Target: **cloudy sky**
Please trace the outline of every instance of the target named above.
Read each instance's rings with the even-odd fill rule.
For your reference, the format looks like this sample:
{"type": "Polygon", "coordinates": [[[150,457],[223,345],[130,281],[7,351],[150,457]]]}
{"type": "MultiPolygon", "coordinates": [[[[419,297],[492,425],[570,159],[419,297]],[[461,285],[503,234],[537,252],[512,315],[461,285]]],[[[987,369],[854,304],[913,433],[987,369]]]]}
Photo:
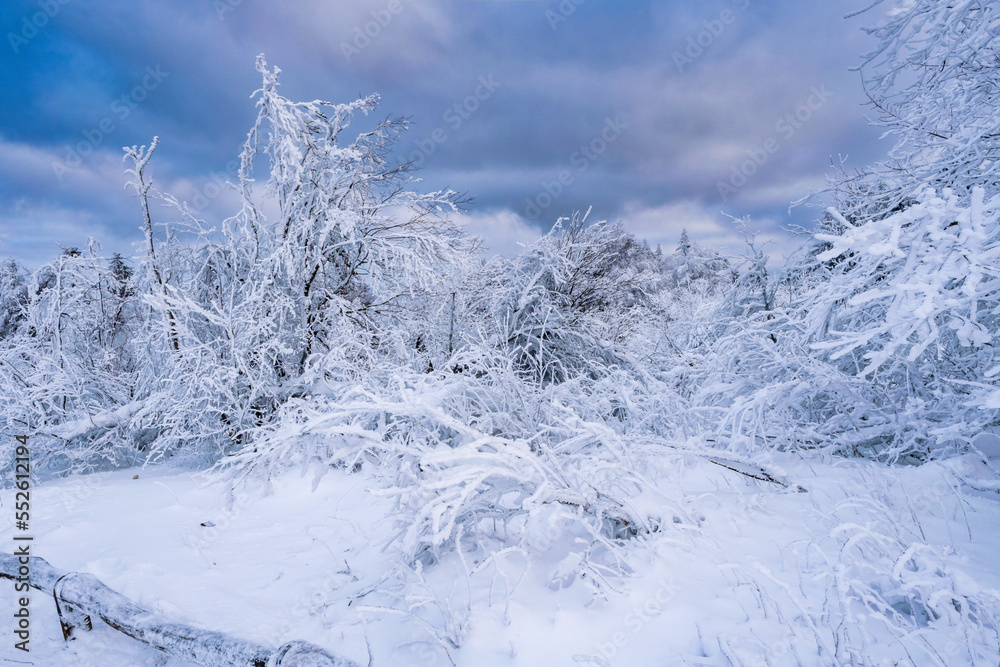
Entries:
{"type": "Polygon", "coordinates": [[[844,19],[869,1],[718,0],[679,2],[640,0],[303,0],[282,3],[251,0],[5,0],[0,7],[0,252],[35,266],[58,252],[58,244],[83,246],[91,235],[109,252],[131,255],[140,234],[137,200],[124,186],[121,146],[162,141],[150,169],[159,188],[191,202],[211,222],[234,212],[232,194],[218,191],[256,113],[250,96],[260,83],[253,62],[259,52],[282,71],[282,94],[295,100],[322,99],[341,103],[378,91],[383,115],[408,115],[413,125],[398,145],[399,158],[417,160],[427,189],[449,187],[475,196],[465,218],[495,251],[504,251],[550,227],[557,218],[591,206],[595,218],[620,220],[637,235],[673,248],[683,228],[706,244],[732,244],[735,230],[728,216],[747,215],[778,256],[791,245],[783,227],[809,224],[817,210],[788,204],[823,187],[833,157],[857,168],[879,159],[890,147],[869,124],[860,77],[849,70],[873,44],[860,28],[879,20],[877,12],[844,19]]]}

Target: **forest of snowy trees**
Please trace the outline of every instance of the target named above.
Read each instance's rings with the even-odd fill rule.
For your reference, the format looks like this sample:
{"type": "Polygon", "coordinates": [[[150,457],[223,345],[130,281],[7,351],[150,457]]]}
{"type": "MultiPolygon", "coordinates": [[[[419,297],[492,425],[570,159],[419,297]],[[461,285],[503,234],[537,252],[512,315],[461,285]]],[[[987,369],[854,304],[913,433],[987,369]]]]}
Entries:
{"type": "MultiPolygon", "coordinates": [[[[394,147],[407,122],[394,118],[352,134],[379,105],[377,95],[345,104],[289,101],[279,93],[279,70],[258,59],[257,119],[247,136],[235,189],[243,203],[219,228],[208,227],[187,205],[155,189],[157,142],[126,150],[126,166],[145,239],[137,259],[103,255],[99,244],[69,249],[31,273],[11,259],[0,265],[0,410],[5,448],[20,434],[31,435],[36,468],[49,474],[83,473],[171,460],[245,481],[289,470],[372,469],[405,516],[393,545],[407,560],[429,566],[464,538],[488,553],[535,543],[531,518],[556,513],[589,546],[578,560],[592,586],[627,572],[622,556],[635,536],[654,533],[670,520],[644,499],[653,483],[645,471],[651,458],[680,451],[780,487],[796,486],[762,454],[771,451],[867,458],[890,466],[917,465],[971,452],[1000,424],[1000,14],[990,2],[914,0],[896,8],[871,31],[879,43],[860,68],[878,120],[897,142],[885,161],[831,181],[831,201],[800,250],[777,267],[747,232],[746,253],[728,257],[683,237],[677,249],[653,249],[617,225],[574,214],[513,256],[484,259],[477,242],[448,218],[464,204],[454,191],[422,192],[411,165],[397,161],[394,147]]],[[[974,600],[968,627],[996,627],[983,602],[974,600]]]]}

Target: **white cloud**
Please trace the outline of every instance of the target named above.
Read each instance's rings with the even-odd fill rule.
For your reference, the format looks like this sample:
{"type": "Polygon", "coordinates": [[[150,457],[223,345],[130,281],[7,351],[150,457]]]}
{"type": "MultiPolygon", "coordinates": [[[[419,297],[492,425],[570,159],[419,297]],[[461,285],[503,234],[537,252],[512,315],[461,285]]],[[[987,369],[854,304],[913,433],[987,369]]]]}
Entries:
{"type": "MultiPolygon", "coordinates": [[[[693,200],[681,200],[654,207],[646,207],[637,203],[627,204],[621,218],[624,229],[638,238],[648,241],[651,246],[662,245],[664,251],[669,252],[676,248],[683,230],[687,230],[690,239],[700,245],[730,254],[741,254],[745,246],[742,234],[734,220],[721,211],[708,210],[703,204],[693,200]]],[[[757,232],[756,239],[758,247],[762,246],[773,262],[779,261],[799,245],[800,240],[790,234],[777,229],[774,221],[766,219],[749,221],[751,230],[757,232]]]]}
{"type": "Polygon", "coordinates": [[[23,200],[16,203],[12,209],[0,212],[0,230],[32,230],[31,235],[0,232],[0,257],[10,256],[33,269],[49,261],[60,252],[60,245],[85,249],[88,244],[88,238],[92,238],[100,244],[104,255],[118,252],[127,257],[134,255],[133,239],[126,239],[116,235],[112,229],[87,212],[42,204],[33,204],[23,200]]]}
{"type": "Polygon", "coordinates": [[[756,188],[745,188],[745,192],[741,191],[739,198],[742,203],[751,206],[782,206],[819,192],[829,186],[826,174],[821,173],[808,174],[756,188]]]}
{"type": "MultiPolygon", "coordinates": [[[[142,222],[134,190],[123,187],[127,180],[120,151],[101,147],[70,167],[61,160],[66,148],[42,148],[0,139],[0,181],[20,194],[0,210],[0,257],[11,255],[31,268],[43,264],[59,252],[59,244],[84,248],[90,236],[101,244],[106,255],[117,252],[129,257],[135,253],[131,244],[142,241],[142,222]]],[[[176,171],[165,156],[156,154],[146,175],[154,180],[154,192],[170,193],[190,205],[193,213],[215,226],[240,209],[239,194],[224,185],[226,180],[236,180],[235,169],[228,174],[223,170],[207,175],[173,178],[168,175],[176,171]]],[[[177,220],[181,214],[154,200],[150,202],[155,223],[177,220]]],[[[271,214],[274,208],[271,201],[261,197],[265,213],[271,214]]],[[[254,190],[263,190],[262,184],[254,190]]]]}
{"type": "Polygon", "coordinates": [[[509,210],[466,213],[457,217],[456,221],[463,226],[468,234],[478,236],[483,240],[484,253],[489,257],[496,254],[511,255],[521,251],[521,244],[528,244],[539,238],[543,232],[530,224],[524,218],[509,210]]]}

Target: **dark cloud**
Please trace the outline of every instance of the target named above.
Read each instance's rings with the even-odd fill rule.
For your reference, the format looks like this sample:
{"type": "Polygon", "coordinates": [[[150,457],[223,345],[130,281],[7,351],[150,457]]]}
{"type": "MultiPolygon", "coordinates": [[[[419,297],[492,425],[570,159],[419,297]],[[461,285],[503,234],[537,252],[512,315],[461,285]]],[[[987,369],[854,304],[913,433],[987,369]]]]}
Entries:
{"type": "MultiPolygon", "coordinates": [[[[556,216],[593,205],[597,217],[634,217],[644,234],[667,240],[690,214],[693,229],[703,229],[721,210],[755,216],[771,235],[786,222],[807,223],[814,212],[799,208],[790,217],[786,206],[823,182],[832,155],[849,154],[855,167],[869,163],[887,150],[865,120],[859,75],[847,71],[870,46],[858,27],[878,17],[842,20],[856,2],[798,3],[789,1],[717,0],[703,3],[585,0],[568,16],[557,2],[429,0],[319,0],[282,4],[250,0],[214,0],[194,3],[112,0],[54,0],[60,7],[29,40],[0,43],[0,251],[36,264],[52,254],[53,233],[78,246],[87,233],[103,233],[106,249],[124,250],[137,235],[133,201],[122,188],[120,147],[162,137],[153,170],[162,185],[196,197],[237,153],[255,113],[250,95],[259,83],[252,61],[260,51],[283,70],[283,93],[292,98],[343,101],[378,91],[383,99],[383,113],[409,115],[413,127],[398,145],[401,158],[420,158],[427,188],[450,187],[473,194],[477,225],[503,219],[504,230],[548,227],[556,216]],[[771,138],[780,144],[724,202],[718,186],[771,138]],[[790,134],[778,123],[801,108],[817,88],[831,93],[790,134]],[[549,191],[566,171],[571,177],[538,216],[529,216],[526,203],[549,191]],[[628,127],[602,146],[602,134],[615,119],[628,127]],[[89,146],[69,172],[59,169],[89,146]],[[500,82],[484,95],[482,81],[500,82]],[[580,159],[587,146],[603,149],[580,159]],[[150,71],[162,73],[152,87],[150,71]]],[[[18,36],[42,4],[17,0],[0,8],[3,34],[18,36]]],[[[225,196],[206,202],[206,215],[225,216],[225,196]]]]}

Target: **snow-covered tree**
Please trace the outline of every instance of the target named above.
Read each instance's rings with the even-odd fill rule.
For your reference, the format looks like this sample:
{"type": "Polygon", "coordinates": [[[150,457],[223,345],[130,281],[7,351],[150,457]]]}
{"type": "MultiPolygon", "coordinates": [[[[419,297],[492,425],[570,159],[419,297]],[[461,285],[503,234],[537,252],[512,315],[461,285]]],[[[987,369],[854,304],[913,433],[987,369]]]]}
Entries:
{"type": "Polygon", "coordinates": [[[70,247],[34,274],[24,320],[17,332],[0,342],[0,381],[4,386],[2,401],[9,433],[41,435],[35,449],[40,467],[51,466],[56,470],[81,469],[104,462],[117,465],[135,461],[140,455],[128,424],[138,408],[135,398],[143,392],[139,378],[139,354],[134,343],[143,318],[135,293],[131,269],[118,254],[109,261],[99,255],[99,246],[91,240],[86,253],[70,247]]]}
{"type": "Polygon", "coordinates": [[[511,356],[516,367],[537,380],[557,382],[581,373],[601,374],[618,362],[614,346],[628,336],[635,322],[629,317],[633,309],[650,305],[660,279],[651,251],[646,250],[619,226],[603,222],[587,225],[585,214],[559,220],[550,232],[513,258],[496,257],[484,270],[467,316],[480,325],[477,333],[511,356]]]}
{"type": "Polygon", "coordinates": [[[692,246],[686,229],[682,229],[682,233],[678,245],[677,252],[685,257],[689,256],[692,246]]]}
{"type": "MultiPolygon", "coordinates": [[[[870,208],[876,202],[883,210],[891,210],[927,185],[938,190],[949,187],[956,196],[970,197],[974,187],[980,187],[989,199],[1000,187],[1000,7],[980,0],[945,2],[938,0],[891,0],[881,23],[867,31],[879,41],[860,68],[879,123],[898,140],[887,161],[863,175],[840,185],[845,189],[859,188],[866,196],[856,202],[870,208]],[[874,181],[881,183],[880,192],[874,192],[870,185],[851,186],[853,180],[874,181]]],[[[867,9],[884,5],[888,0],[880,0],[867,9]]],[[[853,210],[842,211],[849,219],[853,210]]]]}
{"type": "MultiPolygon", "coordinates": [[[[929,188],[918,195],[916,203],[888,217],[855,226],[840,217],[845,228],[842,234],[817,234],[817,239],[832,246],[817,257],[820,262],[846,256],[851,259],[833,267],[828,278],[807,296],[806,332],[814,347],[844,370],[869,379],[885,390],[888,398],[898,411],[920,414],[927,429],[911,437],[929,446],[973,437],[985,426],[1000,421],[1000,394],[991,378],[1000,373],[1000,362],[995,353],[1000,312],[1000,221],[1000,197],[986,198],[983,189],[976,187],[969,201],[950,190],[940,194],[929,188]]],[[[917,427],[912,418],[907,426],[917,427]]]]}
{"type": "Polygon", "coordinates": [[[19,323],[24,320],[28,299],[27,278],[25,272],[12,257],[0,263],[0,340],[10,337],[17,330],[19,323]]]}
{"type": "Polygon", "coordinates": [[[677,249],[671,254],[658,256],[658,270],[662,273],[666,283],[664,287],[672,292],[672,297],[683,298],[680,292],[685,291],[699,294],[701,299],[728,289],[732,282],[732,261],[717,251],[703,246],[690,240],[686,230],[683,230],[677,249]]]}
{"type": "MultiPolygon", "coordinates": [[[[216,231],[197,219],[184,204],[166,197],[180,214],[157,245],[147,232],[146,284],[157,286],[146,296],[162,316],[160,342],[168,336],[174,352],[162,352],[168,361],[162,382],[175,386],[184,377],[184,390],[171,393],[172,404],[159,410],[167,422],[162,441],[216,443],[222,453],[245,445],[247,434],[266,423],[281,401],[319,377],[358,374],[373,357],[396,352],[414,341],[405,332],[408,323],[425,323],[438,306],[428,295],[445,293],[444,277],[467,259],[475,244],[444,216],[461,202],[454,192],[418,193],[410,164],[393,161],[392,146],[406,126],[404,119],[387,119],[345,141],[345,132],[358,115],[368,116],[378,107],[377,95],[343,105],[319,101],[296,103],[278,94],[278,73],[259,56],[256,67],[264,82],[256,93],[258,116],[243,147],[237,190],[242,196],[242,208],[216,231]],[[254,173],[263,157],[268,177],[263,189],[257,188],[254,173]],[[278,214],[269,220],[261,196],[275,202],[278,214]]],[[[145,216],[149,210],[142,197],[150,188],[142,173],[150,152],[135,147],[126,153],[137,165],[131,171],[145,216]]]]}
{"type": "Polygon", "coordinates": [[[977,2],[942,3],[935,0],[894,1],[880,25],[871,30],[879,46],[867,56],[861,70],[882,124],[898,139],[888,161],[836,184],[834,205],[827,210],[811,243],[784,270],[789,303],[775,303],[766,289],[766,267],[759,266],[740,281],[757,276],[745,291],[756,305],[725,325],[703,364],[695,402],[717,411],[720,433],[743,446],[807,444],[890,459],[923,460],[969,444],[977,434],[998,424],[996,339],[998,222],[998,90],[1000,14],[995,6],[977,2]]]}
{"type": "MultiPolygon", "coordinates": [[[[270,132],[264,150],[271,164],[268,193],[276,198],[281,212],[267,231],[268,250],[276,263],[272,270],[282,277],[290,296],[298,301],[302,326],[298,365],[300,373],[311,354],[331,348],[323,332],[329,317],[349,316],[359,322],[394,310],[416,289],[429,287],[444,265],[458,260],[470,247],[458,229],[440,216],[455,210],[459,197],[452,191],[423,194],[411,189],[415,182],[410,164],[393,162],[391,148],[408,124],[401,118],[386,120],[347,143],[340,136],[356,113],[368,115],[377,108],[380,99],[375,95],[345,105],[322,102],[294,103],[277,93],[279,69],[270,70],[261,56],[256,67],[263,77],[263,86],[258,92],[258,118],[248,138],[243,157],[243,178],[250,178],[262,131],[270,132]]],[[[255,216],[251,223],[258,228],[261,220],[255,216]]]]}

